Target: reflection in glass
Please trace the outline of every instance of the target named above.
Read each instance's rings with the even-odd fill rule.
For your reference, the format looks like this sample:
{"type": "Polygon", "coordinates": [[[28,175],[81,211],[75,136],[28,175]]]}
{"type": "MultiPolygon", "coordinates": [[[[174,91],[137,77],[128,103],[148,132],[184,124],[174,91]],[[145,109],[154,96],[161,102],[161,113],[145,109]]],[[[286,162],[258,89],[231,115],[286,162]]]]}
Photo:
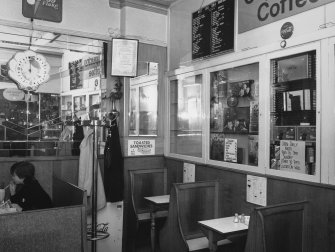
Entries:
{"type": "Polygon", "coordinates": [[[142,135],[157,135],[157,85],[147,85],[149,86],[144,86],[139,88],[139,110],[140,114],[139,123],[139,134],[142,135]]]}
{"type": "Polygon", "coordinates": [[[141,135],[150,136],[157,136],[158,134],[157,126],[158,100],[158,72],[150,69],[155,65],[154,69],[158,68],[158,63],[148,62],[143,62],[146,64],[140,64],[143,66],[140,67],[142,75],[135,78],[130,79],[129,107],[128,130],[130,136],[137,136],[141,135]]]}
{"type": "Polygon", "coordinates": [[[136,130],[137,126],[136,122],[137,120],[137,110],[138,98],[136,95],[136,90],[137,89],[134,88],[130,89],[130,96],[129,115],[129,135],[136,135],[138,134],[136,130]]]}
{"type": "MultiPolygon", "coordinates": [[[[87,38],[83,38],[60,34],[50,39],[41,40],[36,31],[15,27],[16,28],[0,25],[0,39],[5,42],[6,46],[0,47],[0,85],[0,156],[55,155],[71,155],[73,144],[71,136],[65,138],[69,140],[61,146],[58,141],[64,128],[73,129],[74,112],[89,113],[88,105],[97,108],[100,101],[100,95],[89,97],[92,92],[99,93],[101,86],[101,78],[105,73],[102,62],[104,62],[103,41],[87,38]],[[23,52],[33,50],[44,56],[50,67],[49,78],[47,82],[41,84],[37,90],[33,92],[18,89],[17,84],[12,81],[8,74],[8,63],[13,56],[20,52],[23,52]],[[76,67],[70,69],[72,65],[76,67]],[[76,65],[74,62],[81,63],[76,65]]],[[[26,61],[30,64],[24,66],[25,70],[21,76],[28,86],[33,84],[31,81],[39,78],[36,70],[36,59],[26,61]]],[[[38,32],[43,37],[50,32],[38,32]]]]}
{"type": "Polygon", "coordinates": [[[197,157],[202,157],[202,102],[201,98],[202,94],[202,75],[197,75],[188,77],[182,80],[174,80],[170,81],[170,152],[183,155],[187,155],[197,157]]]}

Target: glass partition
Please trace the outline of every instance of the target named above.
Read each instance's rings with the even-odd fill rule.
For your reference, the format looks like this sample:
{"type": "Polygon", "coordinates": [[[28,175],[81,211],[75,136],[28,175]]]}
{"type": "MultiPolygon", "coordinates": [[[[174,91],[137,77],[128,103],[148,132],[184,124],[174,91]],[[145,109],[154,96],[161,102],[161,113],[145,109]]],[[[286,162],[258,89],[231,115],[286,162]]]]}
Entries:
{"type": "Polygon", "coordinates": [[[202,125],[202,115],[203,111],[202,100],[202,88],[203,78],[202,74],[197,74],[193,76],[181,77],[175,80],[170,80],[170,153],[198,157],[202,157],[202,138],[203,134],[202,125]]]}
{"type": "Polygon", "coordinates": [[[130,78],[129,101],[129,105],[128,132],[129,136],[157,136],[158,134],[157,122],[158,104],[158,63],[150,62],[140,62],[143,64],[139,64],[139,76],[134,78],[130,78]]]}

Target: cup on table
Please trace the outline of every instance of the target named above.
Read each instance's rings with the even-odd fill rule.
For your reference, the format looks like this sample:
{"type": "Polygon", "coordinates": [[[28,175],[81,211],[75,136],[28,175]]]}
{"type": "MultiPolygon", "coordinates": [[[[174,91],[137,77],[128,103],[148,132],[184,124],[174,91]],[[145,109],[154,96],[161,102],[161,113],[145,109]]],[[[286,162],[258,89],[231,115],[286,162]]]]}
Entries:
{"type": "Polygon", "coordinates": [[[4,203],[3,202],[5,198],[5,189],[0,189],[0,203],[4,203]]]}

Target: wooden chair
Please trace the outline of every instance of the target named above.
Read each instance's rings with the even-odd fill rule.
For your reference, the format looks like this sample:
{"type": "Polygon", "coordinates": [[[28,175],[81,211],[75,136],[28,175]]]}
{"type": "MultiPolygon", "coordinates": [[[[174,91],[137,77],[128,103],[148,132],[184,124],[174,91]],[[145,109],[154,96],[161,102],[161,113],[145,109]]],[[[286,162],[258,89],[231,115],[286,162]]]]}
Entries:
{"type": "MultiPolygon", "coordinates": [[[[171,190],[168,217],[167,221],[160,233],[160,247],[162,252],[170,252],[199,251],[204,249],[208,249],[208,240],[204,235],[197,221],[209,219],[218,218],[218,197],[219,183],[216,181],[205,181],[207,182],[181,183],[176,183],[171,190]]],[[[219,245],[231,242],[227,240],[219,241],[219,245]]]]}
{"type": "MultiPolygon", "coordinates": [[[[146,222],[150,223],[151,218],[150,215],[150,207],[144,197],[163,195],[167,195],[167,170],[164,168],[159,169],[129,170],[130,179],[131,195],[132,205],[135,216],[136,226],[135,228],[136,230],[134,246],[135,246],[136,240],[140,226],[140,224],[146,222]]],[[[157,219],[158,218],[162,218],[167,216],[167,210],[163,210],[161,211],[157,211],[155,215],[157,219]]]]}
{"type": "Polygon", "coordinates": [[[300,202],[293,202],[263,207],[255,208],[251,215],[250,220],[245,252],[301,252],[306,251],[305,242],[306,236],[305,210],[307,201],[302,201],[300,202]]]}

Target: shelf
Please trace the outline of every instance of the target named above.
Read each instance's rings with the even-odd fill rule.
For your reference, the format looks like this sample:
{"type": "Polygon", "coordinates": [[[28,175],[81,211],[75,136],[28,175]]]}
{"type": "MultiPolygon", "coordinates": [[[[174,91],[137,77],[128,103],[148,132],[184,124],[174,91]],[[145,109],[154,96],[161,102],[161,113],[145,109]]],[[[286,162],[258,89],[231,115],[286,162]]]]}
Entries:
{"type": "Polygon", "coordinates": [[[315,80],[311,78],[307,78],[305,79],[301,79],[289,81],[274,83],[272,85],[275,91],[276,90],[278,92],[293,91],[297,90],[310,89],[316,89],[316,80],[315,80]]]}

